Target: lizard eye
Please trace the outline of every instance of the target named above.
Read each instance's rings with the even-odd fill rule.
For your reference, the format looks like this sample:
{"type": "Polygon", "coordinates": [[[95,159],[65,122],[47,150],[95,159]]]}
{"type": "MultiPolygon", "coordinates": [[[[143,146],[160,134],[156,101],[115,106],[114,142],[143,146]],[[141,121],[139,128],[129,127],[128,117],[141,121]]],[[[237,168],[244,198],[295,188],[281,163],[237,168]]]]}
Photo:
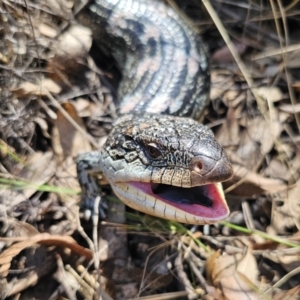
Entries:
{"type": "Polygon", "coordinates": [[[147,151],[150,157],[153,158],[157,158],[162,155],[161,151],[160,151],[155,143],[151,143],[147,145],[147,151]]]}

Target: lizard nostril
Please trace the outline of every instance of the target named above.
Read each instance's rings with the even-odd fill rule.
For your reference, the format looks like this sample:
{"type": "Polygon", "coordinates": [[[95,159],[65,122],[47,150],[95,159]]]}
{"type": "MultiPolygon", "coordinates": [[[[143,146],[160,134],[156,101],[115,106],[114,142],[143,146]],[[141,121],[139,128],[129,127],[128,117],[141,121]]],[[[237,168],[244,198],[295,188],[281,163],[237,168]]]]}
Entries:
{"type": "Polygon", "coordinates": [[[205,176],[214,169],[215,165],[216,165],[216,161],[207,157],[201,157],[197,156],[199,157],[194,157],[191,161],[189,166],[190,170],[199,176],[205,176]]]}
{"type": "Polygon", "coordinates": [[[194,166],[194,171],[198,173],[201,173],[203,168],[203,165],[201,161],[199,161],[195,163],[194,166]]]}

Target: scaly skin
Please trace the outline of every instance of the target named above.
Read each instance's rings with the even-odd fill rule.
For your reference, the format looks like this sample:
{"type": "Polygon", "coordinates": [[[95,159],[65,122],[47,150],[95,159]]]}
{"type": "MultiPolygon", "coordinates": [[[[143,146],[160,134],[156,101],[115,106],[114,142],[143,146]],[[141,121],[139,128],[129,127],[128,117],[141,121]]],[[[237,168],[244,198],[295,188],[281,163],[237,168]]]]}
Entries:
{"type": "Polygon", "coordinates": [[[118,94],[120,101],[120,114],[131,113],[132,111],[184,116],[198,120],[203,112],[208,100],[210,82],[208,60],[201,40],[173,10],[161,1],[151,0],[94,0],[89,3],[85,11],[79,16],[81,22],[92,28],[95,40],[104,52],[114,57],[122,73],[122,80],[119,85],[118,94]]]}
{"type": "Polygon", "coordinates": [[[209,86],[209,76],[207,59],[200,39],[171,8],[159,1],[135,0],[96,0],[89,4],[81,17],[82,22],[93,28],[97,40],[104,51],[112,53],[123,75],[118,92],[120,99],[120,114],[102,150],[81,155],[77,160],[78,177],[83,191],[83,201],[86,208],[92,209],[95,198],[100,192],[95,176],[100,173],[108,180],[117,196],[128,205],[140,211],[171,220],[193,224],[214,223],[226,217],[229,211],[219,182],[228,179],[232,176],[232,169],[224,151],[214,138],[212,131],[205,126],[187,117],[198,119],[207,103],[209,86]]]}

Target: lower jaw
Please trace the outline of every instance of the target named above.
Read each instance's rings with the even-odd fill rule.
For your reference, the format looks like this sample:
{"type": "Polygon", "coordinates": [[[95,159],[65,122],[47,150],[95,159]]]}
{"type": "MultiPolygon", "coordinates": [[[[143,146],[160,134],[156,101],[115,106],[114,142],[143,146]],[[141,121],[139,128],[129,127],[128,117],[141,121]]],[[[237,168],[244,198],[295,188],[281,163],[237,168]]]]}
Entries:
{"type": "MultiPolygon", "coordinates": [[[[146,213],[167,219],[186,223],[195,224],[214,223],[224,219],[228,216],[229,212],[222,188],[221,183],[207,185],[202,187],[205,191],[205,196],[210,198],[212,203],[210,207],[208,207],[198,204],[179,203],[175,201],[163,198],[161,195],[153,193],[150,183],[136,182],[129,182],[120,184],[114,188],[116,193],[120,198],[126,204],[136,209],[146,213]]],[[[199,199],[201,199],[201,194],[199,194],[199,199]]]]}

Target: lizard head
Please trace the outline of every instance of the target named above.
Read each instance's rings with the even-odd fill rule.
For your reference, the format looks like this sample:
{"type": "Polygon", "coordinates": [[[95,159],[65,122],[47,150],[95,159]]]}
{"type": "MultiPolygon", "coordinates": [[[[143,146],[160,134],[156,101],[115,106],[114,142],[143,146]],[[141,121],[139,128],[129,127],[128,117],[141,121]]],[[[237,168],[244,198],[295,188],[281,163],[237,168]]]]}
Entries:
{"type": "Polygon", "coordinates": [[[212,223],[224,219],[229,212],[220,182],[232,178],[233,170],[224,150],[215,139],[211,130],[195,121],[186,118],[148,114],[144,115],[128,115],[118,120],[108,138],[103,151],[104,162],[103,171],[104,175],[111,184],[118,197],[129,206],[146,213],[181,222],[195,224],[212,223]]]}

